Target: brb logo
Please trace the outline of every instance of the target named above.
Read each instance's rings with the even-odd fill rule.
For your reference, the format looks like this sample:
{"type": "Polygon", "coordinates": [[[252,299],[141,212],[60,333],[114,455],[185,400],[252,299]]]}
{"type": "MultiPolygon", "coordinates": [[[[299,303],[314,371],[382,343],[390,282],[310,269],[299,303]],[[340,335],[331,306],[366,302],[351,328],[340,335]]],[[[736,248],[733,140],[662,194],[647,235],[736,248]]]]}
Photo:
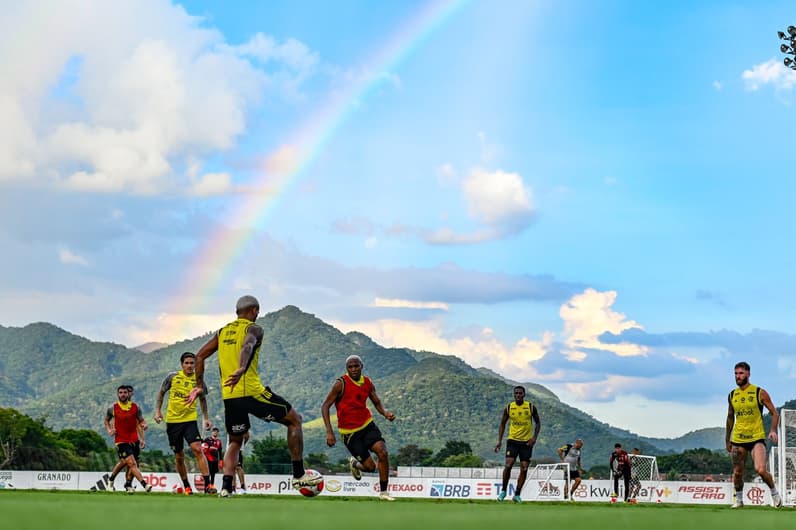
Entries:
{"type": "Polygon", "coordinates": [[[431,497],[462,498],[466,498],[470,496],[471,486],[469,485],[436,483],[432,483],[430,493],[431,497]]]}

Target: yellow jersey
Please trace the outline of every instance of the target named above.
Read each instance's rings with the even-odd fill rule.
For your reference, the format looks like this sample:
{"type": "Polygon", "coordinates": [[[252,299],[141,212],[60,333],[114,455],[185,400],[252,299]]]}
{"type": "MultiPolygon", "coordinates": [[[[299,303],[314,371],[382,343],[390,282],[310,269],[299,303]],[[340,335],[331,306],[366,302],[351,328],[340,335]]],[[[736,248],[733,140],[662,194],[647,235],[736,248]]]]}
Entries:
{"type": "Polygon", "coordinates": [[[524,401],[519,406],[514,400],[506,406],[506,411],[510,420],[509,427],[508,439],[513,441],[524,442],[528,442],[532,437],[532,433],[533,421],[532,417],[533,405],[528,401],[524,401]]]}
{"type": "Polygon", "coordinates": [[[750,383],[745,389],[737,388],[730,392],[728,399],[730,405],[733,409],[735,414],[735,420],[731,438],[731,442],[736,443],[746,443],[765,439],[766,435],[762,417],[763,404],[760,401],[760,388],[750,383]]]}
{"type": "Polygon", "coordinates": [[[262,345],[262,339],[258,339],[247,367],[237,384],[231,389],[223,384],[230,374],[238,369],[240,360],[240,352],[249,327],[255,325],[252,321],[243,318],[239,318],[220,329],[218,333],[218,344],[219,366],[222,389],[222,399],[236,398],[250,396],[260,396],[265,390],[258,373],[259,352],[262,345]]]}
{"type": "MultiPolygon", "coordinates": [[[[182,371],[168,373],[161,386],[161,391],[164,395],[168,393],[168,404],[165,418],[167,423],[179,423],[193,421],[197,421],[196,401],[189,405],[185,404],[185,399],[196,385],[196,378],[195,374],[187,375],[182,371]]],[[[204,395],[207,395],[207,387],[204,385],[204,395]]]]}

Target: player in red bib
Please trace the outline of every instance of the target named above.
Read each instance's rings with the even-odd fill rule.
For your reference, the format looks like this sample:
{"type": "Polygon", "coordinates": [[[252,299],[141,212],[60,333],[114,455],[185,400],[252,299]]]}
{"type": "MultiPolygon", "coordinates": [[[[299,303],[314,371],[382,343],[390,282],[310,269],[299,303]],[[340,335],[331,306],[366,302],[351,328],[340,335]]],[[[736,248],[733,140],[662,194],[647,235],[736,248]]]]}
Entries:
{"type": "Polygon", "coordinates": [[[366,403],[369,398],[377,411],[391,423],[395,418],[395,414],[385,409],[370,378],[362,375],[363,362],[359,356],[351,355],[346,360],[346,373],[335,381],[321,408],[322,415],[326,428],[327,445],[331,447],[337,444],[331,423],[330,410],[333,403],[336,407],[339,431],[343,441],[352,456],[349,461],[352,475],[356,480],[360,480],[362,471],[373,472],[377,466],[370,452],[376,453],[378,461],[378,469],[380,484],[380,499],[390,501],[395,500],[388,494],[389,458],[385,442],[380,431],[373,421],[371,413],[366,403]]]}
{"type": "MultiPolygon", "coordinates": [[[[139,481],[146,492],[150,492],[152,488],[143,477],[139,469],[135,458],[136,450],[136,445],[139,441],[139,429],[142,433],[147,427],[140,408],[136,403],[130,401],[130,391],[128,385],[122,385],[117,388],[117,401],[107,409],[105,420],[105,428],[109,435],[114,437],[114,441],[120,461],[124,462],[134,477],[139,481]]],[[[132,481],[128,479],[125,484],[125,489],[129,494],[134,492],[132,481]]],[[[140,440],[142,449],[145,445],[144,441],[140,440]]]]}

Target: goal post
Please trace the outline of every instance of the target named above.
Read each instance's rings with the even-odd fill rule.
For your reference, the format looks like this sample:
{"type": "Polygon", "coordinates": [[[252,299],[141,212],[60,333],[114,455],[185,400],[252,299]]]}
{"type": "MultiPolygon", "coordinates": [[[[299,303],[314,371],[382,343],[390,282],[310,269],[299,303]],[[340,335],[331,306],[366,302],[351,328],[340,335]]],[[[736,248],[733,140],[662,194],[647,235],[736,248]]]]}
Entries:
{"type": "Polygon", "coordinates": [[[770,453],[769,468],[773,475],[775,483],[785,505],[796,506],[796,410],[780,409],[780,422],[778,430],[778,445],[771,448],[770,453]]]}
{"type": "Polygon", "coordinates": [[[659,487],[661,479],[658,469],[656,456],[646,455],[630,455],[631,474],[629,498],[647,502],[651,501],[656,488],[659,487]]]}

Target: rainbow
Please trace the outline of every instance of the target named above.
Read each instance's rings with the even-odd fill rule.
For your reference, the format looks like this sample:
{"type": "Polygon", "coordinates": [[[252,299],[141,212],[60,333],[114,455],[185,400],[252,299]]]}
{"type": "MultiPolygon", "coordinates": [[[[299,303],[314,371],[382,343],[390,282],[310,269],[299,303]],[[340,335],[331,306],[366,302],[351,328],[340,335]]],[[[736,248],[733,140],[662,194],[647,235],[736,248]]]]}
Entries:
{"type": "MultiPolygon", "coordinates": [[[[324,149],[357,107],[383,80],[378,74],[394,70],[422,46],[432,34],[442,27],[467,4],[469,0],[432,0],[422,7],[391,35],[389,39],[361,64],[361,71],[374,74],[354,81],[322,104],[317,112],[288,137],[282,146],[290,146],[292,159],[289,170],[278,172],[263,171],[261,177],[251,186],[256,191],[247,193],[233,209],[227,225],[216,229],[197,250],[190,266],[185,272],[175,295],[167,306],[166,315],[184,314],[186,307],[195,308],[202,307],[210,296],[215,293],[233,269],[261,224],[277,204],[277,200],[291,189],[315,162],[324,149]]],[[[164,324],[156,335],[170,341],[189,333],[184,320],[179,318],[163,318],[164,324]]],[[[229,307],[235,302],[230,299],[229,307]]]]}

